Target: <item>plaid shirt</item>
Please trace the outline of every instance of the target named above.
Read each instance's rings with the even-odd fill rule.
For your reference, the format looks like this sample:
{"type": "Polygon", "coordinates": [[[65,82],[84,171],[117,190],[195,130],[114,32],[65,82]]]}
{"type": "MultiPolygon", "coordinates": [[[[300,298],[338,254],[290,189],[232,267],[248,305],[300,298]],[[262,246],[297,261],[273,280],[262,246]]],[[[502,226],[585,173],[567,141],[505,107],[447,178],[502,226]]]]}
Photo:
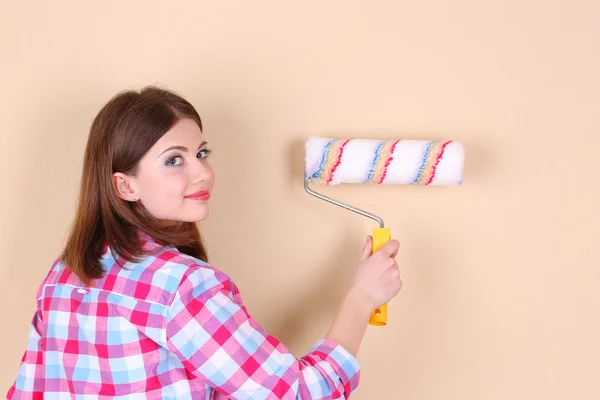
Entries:
{"type": "Polygon", "coordinates": [[[124,263],[125,268],[119,267],[106,245],[101,259],[106,275],[89,286],[85,286],[57,259],[37,291],[38,306],[30,327],[27,348],[22,359],[16,380],[6,396],[10,399],[66,399],[279,399],[347,399],[358,386],[360,373],[357,360],[341,346],[330,340],[321,340],[301,359],[296,359],[283,344],[266,332],[248,313],[242,301],[239,290],[226,274],[199,260],[181,253],[176,248],[161,246],[146,234],[140,234],[143,246],[151,253],[138,263],[124,263]]]}

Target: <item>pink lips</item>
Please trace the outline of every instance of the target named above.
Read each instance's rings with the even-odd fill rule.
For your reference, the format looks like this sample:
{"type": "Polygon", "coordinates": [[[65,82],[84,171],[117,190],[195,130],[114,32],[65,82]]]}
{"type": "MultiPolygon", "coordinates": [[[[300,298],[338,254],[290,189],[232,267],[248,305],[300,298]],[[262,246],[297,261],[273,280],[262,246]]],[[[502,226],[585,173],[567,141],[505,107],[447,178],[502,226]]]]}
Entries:
{"type": "Polygon", "coordinates": [[[185,197],[185,198],[195,200],[207,200],[210,198],[210,194],[209,191],[199,191],[186,196],[185,197]]]}

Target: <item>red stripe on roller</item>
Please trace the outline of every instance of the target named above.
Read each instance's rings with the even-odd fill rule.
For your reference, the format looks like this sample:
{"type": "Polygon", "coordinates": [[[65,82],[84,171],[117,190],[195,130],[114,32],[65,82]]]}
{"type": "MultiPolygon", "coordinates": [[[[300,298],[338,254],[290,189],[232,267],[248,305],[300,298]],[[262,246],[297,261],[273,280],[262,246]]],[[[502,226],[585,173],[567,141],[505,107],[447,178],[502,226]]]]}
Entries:
{"type": "Polygon", "coordinates": [[[433,180],[435,176],[436,172],[437,165],[438,165],[443,155],[446,146],[452,142],[453,141],[448,141],[443,144],[439,153],[437,157],[436,158],[435,164],[433,165],[431,175],[427,182],[426,181],[425,185],[429,185],[433,180]]]}
{"type": "Polygon", "coordinates": [[[381,184],[384,180],[387,174],[387,170],[389,165],[393,159],[393,153],[396,146],[400,140],[396,140],[394,144],[392,146],[390,152],[390,156],[386,161],[385,165],[384,166],[384,170],[378,184],[381,184]]]}
{"type": "Polygon", "coordinates": [[[333,178],[334,173],[338,167],[341,163],[341,161],[343,153],[344,148],[346,145],[351,139],[348,139],[344,141],[344,142],[340,147],[340,149],[336,162],[333,167],[330,173],[326,183],[329,184],[333,178]]]}

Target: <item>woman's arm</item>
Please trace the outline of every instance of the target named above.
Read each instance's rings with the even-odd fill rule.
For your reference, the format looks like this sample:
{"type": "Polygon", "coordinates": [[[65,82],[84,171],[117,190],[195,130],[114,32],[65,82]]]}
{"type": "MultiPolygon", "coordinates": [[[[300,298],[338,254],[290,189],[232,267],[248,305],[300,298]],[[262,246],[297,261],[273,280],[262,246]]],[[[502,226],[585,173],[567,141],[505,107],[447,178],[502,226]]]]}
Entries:
{"type": "Polygon", "coordinates": [[[368,326],[368,322],[373,309],[371,305],[360,299],[351,295],[347,295],[341,305],[334,321],[325,338],[330,339],[338,343],[346,349],[353,357],[357,357],[358,352],[368,326]]]}
{"type": "Polygon", "coordinates": [[[398,265],[394,259],[398,255],[399,243],[396,239],[388,242],[374,254],[372,254],[372,237],[368,236],[362,251],[360,262],[350,289],[345,298],[327,336],[341,345],[355,357],[357,354],[365,333],[371,313],[378,307],[388,301],[398,293],[402,285],[398,265]]]}
{"type": "Polygon", "coordinates": [[[359,384],[359,366],[355,357],[343,347],[350,346],[355,353],[365,330],[368,313],[355,311],[352,299],[345,301],[327,339],[318,342],[303,358],[298,359],[278,340],[269,334],[249,315],[244,307],[234,300],[237,290],[225,273],[201,266],[189,269],[167,311],[166,320],[167,343],[170,350],[179,357],[188,371],[225,396],[236,399],[348,399],[359,384]],[[356,333],[343,332],[355,329],[356,333]]]}

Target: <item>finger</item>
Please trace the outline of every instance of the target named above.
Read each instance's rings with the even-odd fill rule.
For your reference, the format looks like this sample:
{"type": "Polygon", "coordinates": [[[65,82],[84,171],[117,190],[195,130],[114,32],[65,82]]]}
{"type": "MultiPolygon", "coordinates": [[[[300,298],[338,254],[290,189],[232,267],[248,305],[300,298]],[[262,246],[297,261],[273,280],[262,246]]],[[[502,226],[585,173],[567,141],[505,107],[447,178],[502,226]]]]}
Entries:
{"type": "Polygon", "coordinates": [[[398,246],[394,252],[389,256],[392,258],[396,258],[396,257],[398,254],[400,246],[399,242],[398,241],[398,246]]]}
{"type": "Polygon", "coordinates": [[[371,236],[367,236],[367,239],[361,255],[361,262],[362,262],[368,258],[371,255],[372,251],[372,247],[371,236]]]}
{"type": "Polygon", "coordinates": [[[397,255],[399,248],[399,242],[396,240],[391,240],[386,243],[380,248],[381,253],[385,255],[390,257],[394,257],[397,255]]]}
{"type": "Polygon", "coordinates": [[[388,270],[387,274],[388,280],[391,283],[397,281],[401,281],[401,275],[399,270],[395,268],[391,268],[393,269],[388,270]]]}

